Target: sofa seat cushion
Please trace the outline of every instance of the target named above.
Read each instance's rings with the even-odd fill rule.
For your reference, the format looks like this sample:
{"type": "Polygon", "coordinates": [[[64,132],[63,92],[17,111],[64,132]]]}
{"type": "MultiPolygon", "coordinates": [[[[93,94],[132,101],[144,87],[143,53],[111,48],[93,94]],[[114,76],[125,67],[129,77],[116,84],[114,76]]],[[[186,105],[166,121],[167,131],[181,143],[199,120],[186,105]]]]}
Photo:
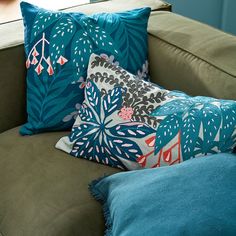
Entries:
{"type": "Polygon", "coordinates": [[[88,189],[89,182],[106,174],[111,174],[119,171],[119,170],[82,159],[74,158],[54,148],[56,141],[61,137],[68,134],[64,132],[45,133],[29,137],[21,137],[18,133],[19,128],[15,128],[0,134],[0,235],[9,236],[40,236],[94,235],[103,235],[104,231],[104,222],[100,205],[90,196],[88,189]]]}

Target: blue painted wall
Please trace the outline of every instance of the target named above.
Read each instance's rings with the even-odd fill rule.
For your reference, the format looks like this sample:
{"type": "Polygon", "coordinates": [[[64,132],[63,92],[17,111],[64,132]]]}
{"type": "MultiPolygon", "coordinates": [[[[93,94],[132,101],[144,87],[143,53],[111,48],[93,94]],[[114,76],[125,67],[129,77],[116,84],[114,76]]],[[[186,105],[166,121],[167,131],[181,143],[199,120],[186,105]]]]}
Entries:
{"type": "Polygon", "coordinates": [[[229,33],[236,35],[236,0],[166,0],[173,5],[173,12],[189,17],[208,24],[212,26],[223,30],[229,33]]]}

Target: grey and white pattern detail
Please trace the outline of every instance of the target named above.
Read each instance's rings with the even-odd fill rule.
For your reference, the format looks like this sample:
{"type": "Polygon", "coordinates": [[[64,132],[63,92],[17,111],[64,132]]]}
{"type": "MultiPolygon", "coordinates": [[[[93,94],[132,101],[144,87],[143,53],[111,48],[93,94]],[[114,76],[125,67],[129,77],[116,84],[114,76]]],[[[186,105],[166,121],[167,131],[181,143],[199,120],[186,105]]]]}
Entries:
{"type": "MultiPolygon", "coordinates": [[[[146,139],[155,135],[155,129],[160,121],[151,115],[154,110],[166,102],[166,97],[167,91],[159,88],[157,85],[142,80],[123,69],[115,62],[113,57],[99,56],[92,53],[89,64],[85,92],[85,100],[78,112],[78,115],[73,127],[70,135],[59,140],[56,147],[67,152],[76,157],[81,157],[101,163],[124,169],[139,169],[140,165],[136,160],[153,148],[146,145],[146,139]]],[[[70,119],[74,113],[64,119],[70,119]]]]}
{"type": "Polygon", "coordinates": [[[156,127],[159,121],[156,117],[150,115],[156,108],[160,106],[165,102],[166,98],[167,90],[161,89],[155,84],[139,79],[139,77],[131,74],[117,65],[116,64],[112,64],[103,58],[95,56],[94,60],[91,64],[91,68],[94,69],[96,66],[96,73],[91,72],[88,79],[93,81],[97,83],[101,83],[101,89],[103,93],[106,93],[106,84],[116,87],[117,86],[121,86],[127,90],[123,98],[123,105],[119,113],[120,117],[127,118],[124,115],[127,109],[133,114],[129,117],[131,121],[144,122],[152,126],[156,127]],[[115,73],[111,74],[106,72],[107,68],[115,73]]]}

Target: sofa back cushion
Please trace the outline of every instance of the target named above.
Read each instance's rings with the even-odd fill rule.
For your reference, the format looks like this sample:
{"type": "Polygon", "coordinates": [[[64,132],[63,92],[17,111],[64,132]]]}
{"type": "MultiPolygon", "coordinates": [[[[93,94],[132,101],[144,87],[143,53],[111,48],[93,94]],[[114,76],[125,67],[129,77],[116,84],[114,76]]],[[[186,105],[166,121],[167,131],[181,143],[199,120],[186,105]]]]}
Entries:
{"type": "Polygon", "coordinates": [[[148,31],[149,33],[149,58],[151,79],[158,84],[170,90],[179,90],[195,96],[201,95],[219,98],[236,100],[236,64],[235,60],[236,56],[236,37],[213,28],[209,26],[176,14],[165,12],[154,12],[150,18],[148,31]]]}

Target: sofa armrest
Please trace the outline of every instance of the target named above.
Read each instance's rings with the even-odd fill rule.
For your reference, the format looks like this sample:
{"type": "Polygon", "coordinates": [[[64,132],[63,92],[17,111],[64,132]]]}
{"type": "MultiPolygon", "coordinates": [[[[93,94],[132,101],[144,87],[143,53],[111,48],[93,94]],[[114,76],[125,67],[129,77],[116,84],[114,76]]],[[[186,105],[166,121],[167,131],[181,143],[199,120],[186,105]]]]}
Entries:
{"type": "Polygon", "coordinates": [[[159,85],[171,90],[181,90],[192,95],[199,95],[212,96],[218,98],[231,99],[236,100],[236,37],[225,33],[202,23],[168,12],[154,12],[150,18],[148,32],[149,30],[149,58],[151,79],[159,85]]]}

